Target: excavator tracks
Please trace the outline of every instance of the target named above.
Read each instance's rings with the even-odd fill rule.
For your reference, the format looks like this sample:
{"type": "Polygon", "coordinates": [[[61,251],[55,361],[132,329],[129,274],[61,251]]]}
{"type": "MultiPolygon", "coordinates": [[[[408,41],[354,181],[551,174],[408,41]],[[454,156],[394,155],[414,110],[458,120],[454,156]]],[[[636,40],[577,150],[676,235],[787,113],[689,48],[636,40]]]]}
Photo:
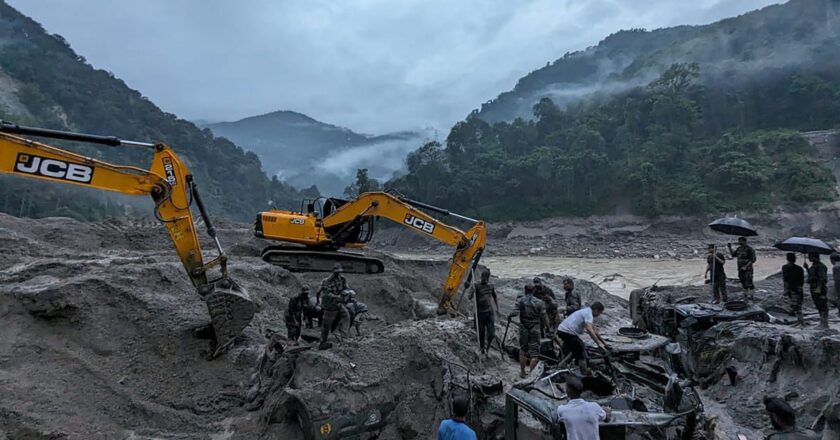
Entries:
{"type": "Polygon", "coordinates": [[[365,257],[361,254],[326,250],[319,250],[290,246],[270,246],[263,250],[261,256],[263,260],[271,264],[279,266],[291,271],[300,272],[330,272],[336,263],[341,263],[344,273],[376,274],[384,272],[384,265],[382,261],[374,258],[365,257]]]}

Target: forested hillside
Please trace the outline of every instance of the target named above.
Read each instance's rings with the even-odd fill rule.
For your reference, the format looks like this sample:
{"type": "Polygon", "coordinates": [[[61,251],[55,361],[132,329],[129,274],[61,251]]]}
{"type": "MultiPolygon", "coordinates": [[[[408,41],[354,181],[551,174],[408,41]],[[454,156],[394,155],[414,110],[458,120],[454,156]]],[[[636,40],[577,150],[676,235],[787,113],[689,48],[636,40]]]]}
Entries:
{"type": "MultiPolygon", "coordinates": [[[[228,140],[213,137],[212,133],[162,111],[146,98],[107,71],[94,69],[58,35],[50,35],[37,23],[0,1],[0,118],[22,124],[118,136],[126,139],[166,143],[172,146],[188,163],[213,214],[240,220],[249,220],[272,199],[278,205],[297,206],[300,195],[291,187],[275,179],[270,179],[262,172],[260,161],[254,153],[247,153],[228,140]]],[[[85,219],[98,219],[106,216],[124,214],[126,199],[107,196],[100,192],[72,188],[5,175],[0,177],[0,210],[11,214],[37,217],[61,215],[85,219]]],[[[151,157],[148,152],[135,149],[71,145],[71,149],[92,157],[118,163],[147,167],[151,157]]],[[[139,200],[138,206],[151,205],[151,201],[139,200]]]]}
{"type": "MultiPolygon", "coordinates": [[[[816,0],[795,1],[697,29],[683,27],[653,32],[633,31],[613,35],[594,51],[628,46],[628,53],[639,54],[621,73],[625,88],[602,86],[572,100],[541,98],[532,108],[530,117],[493,123],[488,122],[501,114],[506,95],[455,125],[443,145],[430,143],[408,157],[409,173],[387,185],[421,199],[471,210],[473,214],[492,219],[522,219],[560,215],[586,215],[618,212],[648,215],[731,211],[738,209],[759,209],[835,198],[834,178],[827,166],[811,159],[815,156],[799,131],[840,127],[840,36],[840,17],[837,2],[816,0]],[[695,52],[703,62],[674,62],[642,85],[628,86],[629,78],[642,78],[667,60],[684,60],[695,52]],[[712,62],[713,53],[719,54],[719,63],[712,62]]],[[[590,58],[571,55],[558,62],[566,67],[557,71],[547,68],[522,79],[517,87],[535,89],[558,78],[558,72],[580,78],[594,68],[590,58]]]]}
{"type": "Polygon", "coordinates": [[[569,53],[520,79],[513,89],[482,105],[479,114],[482,119],[491,123],[513,120],[517,117],[532,118],[532,106],[547,96],[561,107],[594,93],[623,91],[650,83],[673,63],[699,63],[702,83],[743,80],[750,81],[753,72],[761,72],[768,68],[797,68],[837,62],[837,48],[840,37],[840,3],[835,0],[792,0],[785,4],[772,6],[740,16],[701,26],[681,26],[650,31],[635,29],[621,31],[607,37],[596,46],[569,53]]]}

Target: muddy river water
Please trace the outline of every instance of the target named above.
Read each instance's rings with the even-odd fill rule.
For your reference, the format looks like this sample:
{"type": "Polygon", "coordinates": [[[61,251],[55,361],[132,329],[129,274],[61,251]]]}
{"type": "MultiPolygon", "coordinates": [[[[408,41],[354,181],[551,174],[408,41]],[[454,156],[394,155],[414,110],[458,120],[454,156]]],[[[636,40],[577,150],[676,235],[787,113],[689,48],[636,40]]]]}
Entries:
{"type": "MultiPolygon", "coordinates": [[[[698,258],[677,260],[667,259],[634,258],[616,259],[599,259],[559,257],[523,256],[489,256],[482,258],[481,262],[491,269],[494,276],[505,278],[515,278],[532,276],[545,273],[558,275],[571,276],[593,282],[613,294],[626,299],[632,290],[654,284],[665,285],[702,285],[704,281],[705,260],[698,258]]],[[[754,279],[761,279],[779,272],[784,262],[784,253],[758,253],[754,271],[754,279]]],[[[726,271],[728,278],[737,278],[737,271],[734,261],[726,261],[726,271]]],[[[445,257],[428,255],[404,254],[399,257],[440,260],[445,257]]]]}

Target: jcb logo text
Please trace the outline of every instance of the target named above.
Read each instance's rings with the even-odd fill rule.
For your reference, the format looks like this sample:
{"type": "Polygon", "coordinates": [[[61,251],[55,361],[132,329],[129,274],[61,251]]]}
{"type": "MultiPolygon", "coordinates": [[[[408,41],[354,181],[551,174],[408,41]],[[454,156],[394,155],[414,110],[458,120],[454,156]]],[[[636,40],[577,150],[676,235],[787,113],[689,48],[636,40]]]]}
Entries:
{"type": "Polygon", "coordinates": [[[418,218],[410,214],[407,214],[404,220],[404,223],[422,231],[430,234],[434,233],[435,225],[420,218],[418,218]]]}
{"type": "Polygon", "coordinates": [[[17,158],[14,170],[17,172],[80,183],[90,183],[92,179],[94,169],[90,166],[22,153],[19,153],[17,158]]]}

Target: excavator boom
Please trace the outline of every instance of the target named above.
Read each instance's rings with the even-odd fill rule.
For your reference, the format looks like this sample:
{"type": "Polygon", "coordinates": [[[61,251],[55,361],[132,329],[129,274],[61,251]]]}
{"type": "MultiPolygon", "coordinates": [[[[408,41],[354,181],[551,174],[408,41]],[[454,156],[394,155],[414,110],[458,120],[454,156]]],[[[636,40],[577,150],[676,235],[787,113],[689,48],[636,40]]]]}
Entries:
{"type": "Polygon", "coordinates": [[[211,357],[215,357],[226,349],[248,324],[257,309],[243,289],[227,276],[226,258],[189,170],[171,148],[163,144],[153,144],[121,140],[117,138],[19,126],[3,122],[0,126],[0,172],[26,177],[111,191],[131,195],[150,195],[155,203],[155,217],[165,225],[177,253],[193,285],[207,303],[213,329],[214,345],[211,357]],[[18,136],[27,135],[116,146],[147,148],[153,152],[152,166],[147,170],[136,167],[115,165],[18,136]],[[197,205],[218,252],[217,257],[205,264],[190,207],[193,203],[197,205]],[[222,275],[210,281],[207,270],[217,265],[222,275]]]}
{"type": "Polygon", "coordinates": [[[255,234],[259,237],[302,245],[298,247],[280,245],[267,247],[263,252],[263,260],[292,270],[311,271],[327,271],[337,262],[342,263],[345,271],[360,273],[380,273],[384,267],[380,261],[362,255],[335,251],[344,248],[356,248],[365,246],[372,236],[374,218],[385,218],[414,231],[455,247],[449,273],[444,285],[439,311],[453,313],[455,308],[452,302],[466,276],[467,283],[471,282],[470,274],[477,264],[486,245],[486,230],[484,222],[453,214],[446,210],[385,192],[371,192],[361,194],[351,201],[328,199],[319,214],[313,209],[306,213],[275,210],[259,213],[255,225],[255,234]],[[446,224],[418,208],[456,217],[475,223],[467,232],[446,224]]]}

